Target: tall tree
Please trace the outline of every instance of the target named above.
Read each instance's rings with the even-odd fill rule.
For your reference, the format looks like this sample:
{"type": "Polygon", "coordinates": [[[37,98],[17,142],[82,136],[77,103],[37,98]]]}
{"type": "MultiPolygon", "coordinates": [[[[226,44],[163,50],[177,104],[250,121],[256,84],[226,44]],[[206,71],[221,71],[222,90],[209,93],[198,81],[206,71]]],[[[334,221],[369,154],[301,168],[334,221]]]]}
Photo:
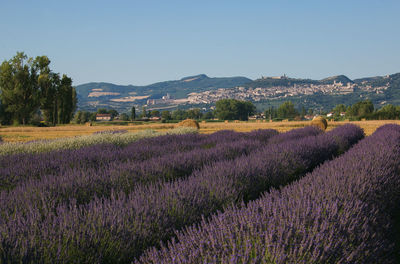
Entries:
{"type": "Polygon", "coordinates": [[[161,112],[161,118],[164,120],[170,120],[172,118],[171,115],[170,111],[166,110],[165,110],[161,112]]]}
{"type": "Polygon", "coordinates": [[[57,108],[58,119],[58,123],[65,124],[70,122],[76,109],[77,101],[76,92],[74,87],[72,87],[72,79],[68,77],[65,73],[62,77],[57,90],[58,96],[57,108]]]}
{"type": "Polygon", "coordinates": [[[373,103],[369,100],[364,100],[366,101],[360,101],[354,104],[350,107],[346,113],[346,115],[357,118],[364,118],[368,116],[374,112],[374,107],[373,103]]]}
{"type": "Polygon", "coordinates": [[[256,107],[251,102],[247,101],[241,101],[234,99],[223,99],[216,102],[216,115],[219,119],[224,120],[236,120],[234,119],[243,120],[248,120],[249,116],[254,114],[256,110],[256,107]]]}
{"type": "Polygon", "coordinates": [[[132,121],[136,119],[136,111],[135,106],[132,106],[131,111],[131,119],[132,121]]]}
{"type": "Polygon", "coordinates": [[[282,104],[281,104],[277,110],[277,114],[279,118],[293,118],[299,115],[297,111],[294,107],[294,105],[291,101],[287,101],[282,104]]]}
{"type": "Polygon", "coordinates": [[[18,52],[11,60],[2,62],[0,69],[0,97],[3,108],[5,112],[10,114],[15,122],[26,124],[35,112],[37,114],[40,107],[45,121],[53,124],[70,122],[76,108],[77,98],[75,89],[72,86],[72,80],[64,74],[61,80],[59,74],[53,73],[50,69],[50,59],[46,56],[39,56],[34,59],[28,57],[22,52],[18,52]]]}
{"type": "Polygon", "coordinates": [[[41,103],[40,107],[43,113],[44,120],[48,123],[56,124],[57,112],[57,103],[59,99],[58,96],[58,91],[60,83],[60,79],[58,74],[44,72],[39,75],[38,81],[40,89],[41,96],[40,103],[41,103]]]}
{"type": "Polygon", "coordinates": [[[39,100],[40,92],[38,84],[38,67],[36,67],[35,62],[32,58],[28,58],[23,52],[17,52],[17,54],[11,59],[2,63],[0,67],[0,88],[1,92],[0,97],[1,101],[5,108],[5,111],[12,114],[12,118],[18,123],[27,124],[31,117],[38,109],[40,104],[39,100]]]}

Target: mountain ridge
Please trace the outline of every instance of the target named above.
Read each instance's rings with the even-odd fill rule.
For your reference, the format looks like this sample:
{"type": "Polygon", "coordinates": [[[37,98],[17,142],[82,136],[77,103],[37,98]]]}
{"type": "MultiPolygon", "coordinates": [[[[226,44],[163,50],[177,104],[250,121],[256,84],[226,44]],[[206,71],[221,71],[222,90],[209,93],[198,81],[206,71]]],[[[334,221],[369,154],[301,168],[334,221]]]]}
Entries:
{"type": "MultiPolygon", "coordinates": [[[[323,85],[338,85],[339,92],[342,87],[350,86],[371,87],[387,87],[378,93],[375,89],[376,95],[371,92],[354,89],[353,93],[347,94],[351,102],[357,99],[367,98],[371,97],[377,103],[381,103],[389,100],[400,104],[400,73],[396,73],[390,75],[359,78],[352,80],[344,75],[331,76],[320,80],[294,78],[290,78],[285,75],[277,77],[263,77],[253,80],[242,76],[228,77],[210,77],[205,74],[199,74],[184,77],[178,80],[173,80],[158,82],[147,85],[121,85],[105,82],[93,82],[81,84],[76,86],[78,97],[78,109],[92,111],[100,107],[113,108],[121,111],[125,111],[134,105],[139,107],[147,104],[148,100],[157,100],[150,102],[158,104],[167,103],[167,101],[162,101],[161,98],[168,98],[181,99],[188,98],[189,94],[203,93],[209,91],[217,94],[217,89],[231,89],[237,87],[245,87],[246,89],[265,88],[288,87],[292,86],[303,87],[323,85]]],[[[316,93],[306,96],[296,96],[285,100],[299,101],[298,98],[308,98],[303,100],[315,101],[311,106],[323,108],[328,107],[328,103],[330,98],[330,94],[324,94],[322,99],[321,94],[316,93]],[[322,101],[320,103],[314,98],[318,98],[322,101]]],[[[332,95],[335,102],[340,102],[340,96],[332,95]]],[[[190,103],[179,105],[182,107],[190,107],[190,103]]],[[[344,102],[348,102],[347,98],[342,98],[344,102]]],[[[267,104],[272,103],[267,101],[260,104],[267,104]]],[[[279,103],[284,99],[274,101],[279,103]]],[[[171,103],[171,107],[178,107],[171,103]]]]}

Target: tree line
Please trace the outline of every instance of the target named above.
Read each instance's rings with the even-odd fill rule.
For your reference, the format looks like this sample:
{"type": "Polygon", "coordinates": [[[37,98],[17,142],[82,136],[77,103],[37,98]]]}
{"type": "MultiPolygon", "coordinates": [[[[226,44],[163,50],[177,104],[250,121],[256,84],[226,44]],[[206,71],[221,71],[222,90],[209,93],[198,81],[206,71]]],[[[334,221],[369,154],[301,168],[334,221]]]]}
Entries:
{"type": "MultiPolygon", "coordinates": [[[[119,114],[116,110],[100,108],[95,112],[79,111],[75,114],[77,106],[77,94],[75,89],[72,85],[72,79],[66,75],[53,72],[50,68],[50,59],[46,56],[29,57],[22,52],[18,52],[11,60],[5,60],[0,66],[0,124],[37,124],[43,119],[46,124],[54,125],[70,123],[71,119],[78,124],[96,120],[96,114],[111,114],[112,119],[118,116],[120,120],[125,121],[158,117],[165,121],[173,120],[198,119],[240,120],[244,121],[258,112],[253,102],[233,99],[224,99],[217,101],[213,111],[203,111],[197,108],[187,110],[179,109],[172,111],[147,110],[143,107],[139,115],[133,105],[130,112],[119,114]]],[[[400,115],[400,106],[386,105],[376,110],[371,100],[364,100],[348,106],[341,104],[335,106],[331,112],[333,118],[338,120],[343,119],[349,119],[358,120],[363,118],[368,119],[398,119],[400,115]]],[[[263,112],[266,119],[303,119],[305,115],[314,115],[314,110],[303,108],[299,109],[290,101],[286,101],[276,108],[270,107],[263,112]]]]}
{"type": "Polygon", "coordinates": [[[348,106],[342,104],[336,105],[334,109],[332,109],[332,115],[334,119],[346,118],[356,120],[364,119],[375,120],[391,120],[400,118],[400,106],[395,106],[391,104],[385,105],[378,109],[375,108],[373,103],[369,100],[363,100],[365,101],[360,101],[352,105],[348,106]]]}
{"type": "Polygon", "coordinates": [[[43,118],[46,123],[52,125],[69,123],[73,116],[77,106],[77,95],[75,90],[72,86],[72,79],[64,74],[61,76],[50,69],[50,59],[46,56],[28,57],[24,52],[18,52],[15,56],[9,60],[3,61],[0,67],[0,122],[3,124],[29,124],[36,120],[43,118]]]}
{"type": "MultiPolygon", "coordinates": [[[[74,118],[74,122],[79,123],[84,123],[90,121],[96,121],[96,113],[109,113],[113,118],[118,116],[121,121],[145,120],[154,117],[159,117],[163,122],[178,120],[190,119],[203,120],[217,119],[222,120],[248,120],[249,116],[260,115],[253,103],[246,101],[242,101],[234,99],[223,99],[216,102],[215,109],[211,111],[204,111],[200,108],[186,109],[177,109],[173,111],[147,110],[143,106],[140,113],[136,115],[136,110],[134,106],[129,113],[124,113],[118,114],[116,110],[99,109],[95,112],[78,111],[74,118]]],[[[333,115],[329,117],[338,120],[342,120],[346,119],[359,120],[363,118],[370,119],[396,119],[400,117],[400,106],[386,105],[379,109],[375,109],[371,101],[361,101],[349,106],[342,104],[336,106],[330,111],[333,115]]],[[[312,117],[315,113],[313,109],[298,108],[290,101],[285,101],[276,108],[272,107],[267,108],[264,112],[264,118],[278,121],[283,119],[296,120],[302,120],[307,116],[312,117]]],[[[329,112],[319,112],[320,115],[325,115],[329,112]]]]}
{"type": "Polygon", "coordinates": [[[222,120],[248,120],[248,117],[254,115],[256,112],[256,108],[252,102],[246,101],[242,101],[234,99],[223,99],[216,102],[215,109],[214,111],[207,111],[205,112],[198,108],[190,109],[186,110],[180,109],[175,110],[171,112],[166,110],[160,112],[159,110],[147,111],[143,107],[140,117],[153,117],[155,116],[160,117],[164,120],[174,120],[195,119],[203,119],[203,120],[216,118],[222,120]]]}
{"type": "MultiPolygon", "coordinates": [[[[396,106],[389,104],[385,105],[378,109],[374,105],[370,100],[364,100],[348,106],[341,104],[336,105],[330,112],[322,112],[318,114],[323,115],[327,115],[330,113],[329,117],[338,120],[350,119],[355,120],[368,119],[372,120],[383,119],[400,119],[400,106],[396,106]]],[[[267,119],[302,119],[306,115],[314,116],[314,109],[308,109],[308,110],[303,107],[301,109],[297,109],[293,103],[289,101],[286,101],[277,108],[271,107],[265,110],[264,114],[267,119]]]]}

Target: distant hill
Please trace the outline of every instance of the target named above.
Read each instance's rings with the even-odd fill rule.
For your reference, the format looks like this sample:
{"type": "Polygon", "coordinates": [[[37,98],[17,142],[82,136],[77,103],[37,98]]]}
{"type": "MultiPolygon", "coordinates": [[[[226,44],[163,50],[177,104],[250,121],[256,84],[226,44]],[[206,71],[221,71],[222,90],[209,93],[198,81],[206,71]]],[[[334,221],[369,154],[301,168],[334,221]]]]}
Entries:
{"type": "Polygon", "coordinates": [[[332,85],[341,83],[345,90],[347,85],[355,86],[354,91],[346,94],[329,94],[318,92],[312,94],[294,95],[274,99],[258,100],[254,102],[260,110],[270,106],[276,106],[285,101],[291,100],[299,107],[328,110],[341,103],[349,105],[361,100],[370,99],[377,106],[389,103],[400,105],[400,73],[384,76],[369,77],[352,80],[344,75],[333,76],[319,80],[291,78],[286,76],[276,77],[264,77],[254,80],[244,77],[237,77],[211,78],[204,74],[185,77],[179,80],[160,82],[144,86],[126,85],[118,85],[110,83],[88,83],[76,86],[78,97],[78,108],[81,110],[88,110],[92,111],[98,108],[113,108],[121,112],[127,111],[134,105],[138,107],[145,105],[148,99],[153,99],[158,102],[157,109],[175,109],[177,106],[186,108],[193,107],[209,107],[210,103],[192,105],[184,99],[192,93],[212,92],[222,88],[227,88],[244,87],[245,91],[247,89],[263,88],[268,89],[275,87],[288,87],[296,85],[302,87],[316,85],[332,85]],[[180,100],[170,101],[163,106],[161,98],[181,99],[183,101],[175,103],[180,100]]]}
{"type": "Polygon", "coordinates": [[[337,75],[339,76],[334,76],[323,79],[319,81],[320,83],[327,84],[331,84],[335,82],[338,83],[340,82],[346,85],[348,83],[354,83],[353,81],[346,76],[344,75],[337,75]]]}
{"type": "Polygon", "coordinates": [[[265,79],[267,80],[259,79],[247,84],[250,87],[263,87],[262,85],[266,83],[266,87],[272,87],[270,83],[289,84],[312,84],[316,85],[321,84],[331,84],[341,82],[345,87],[348,83],[356,85],[357,89],[354,90],[354,92],[346,94],[328,94],[316,93],[308,95],[296,96],[284,98],[280,98],[275,100],[267,100],[256,102],[258,109],[265,109],[272,106],[276,107],[285,101],[291,100],[298,108],[305,107],[306,109],[311,108],[315,110],[329,111],[338,104],[351,105],[359,101],[368,99],[372,101],[377,109],[386,104],[400,105],[400,73],[390,75],[361,78],[352,80],[345,76],[341,75],[330,77],[320,80],[300,79],[274,80],[265,79]]]}
{"type": "Polygon", "coordinates": [[[252,82],[246,84],[247,87],[262,87],[285,86],[290,86],[296,84],[300,85],[305,84],[312,84],[316,85],[321,84],[332,84],[336,82],[338,83],[340,82],[344,84],[345,85],[348,83],[353,83],[353,81],[346,76],[344,75],[337,75],[339,76],[334,76],[330,77],[320,80],[305,79],[293,78],[289,78],[285,76],[279,77],[265,77],[255,80],[252,82]]]}
{"type": "Polygon", "coordinates": [[[204,74],[185,77],[179,80],[160,82],[144,86],[124,85],[118,85],[110,83],[86,83],[75,87],[78,95],[78,105],[79,109],[83,109],[92,110],[101,107],[106,107],[121,110],[130,108],[134,104],[144,104],[147,99],[158,99],[169,94],[171,98],[179,99],[184,98],[191,93],[217,89],[222,88],[230,88],[243,85],[253,80],[243,77],[221,77],[211,78],[204,74]]]}

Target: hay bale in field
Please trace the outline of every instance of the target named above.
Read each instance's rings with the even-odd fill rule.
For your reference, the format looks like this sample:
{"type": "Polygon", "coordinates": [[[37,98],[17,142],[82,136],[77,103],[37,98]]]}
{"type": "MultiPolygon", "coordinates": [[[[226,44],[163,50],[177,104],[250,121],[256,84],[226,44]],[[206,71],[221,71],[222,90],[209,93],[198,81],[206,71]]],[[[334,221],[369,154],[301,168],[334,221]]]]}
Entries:
{"type": "Polygon", "coordinates": [[[86,122],[85,125],[88,126],[92,126],[92,122],[86,122]]]}
{"type": "Polygon", "coordinates": [[[239,120],[234,120],[234,123],[239,123],[239,120]]]}
{"type": "Polygon", "coordinates": [[[226,120],[225,119],[224,123],[228,123],[230,121],[226,120]]]}
{"type": "Polygon", "coordinates": [[[326,130],[326,129],[328,125],[328,124],[325,118],[321,116],[317,116],[316,118],[315,116],[311,122],[311,125],[314,126],[321,128],[322,130],[326,130]]]}
{"type": "Polygon", "coordinates": [[[289,122],[289,119],[285,119],[283,120],[281,121],[283,122],[289,122]]]}
{"type": "Polygon", "coordinates": [[[206,124],[206,121],[204,120],[200,123],[205,124],[206,124]]]}
{"type": "Polygon", "coordinates": [[[199,123],[195,120],[191,119],[187,119],[182,121],[177,124],[178,127],[191,127],[199,129],[200,128],[199,123]]]}

